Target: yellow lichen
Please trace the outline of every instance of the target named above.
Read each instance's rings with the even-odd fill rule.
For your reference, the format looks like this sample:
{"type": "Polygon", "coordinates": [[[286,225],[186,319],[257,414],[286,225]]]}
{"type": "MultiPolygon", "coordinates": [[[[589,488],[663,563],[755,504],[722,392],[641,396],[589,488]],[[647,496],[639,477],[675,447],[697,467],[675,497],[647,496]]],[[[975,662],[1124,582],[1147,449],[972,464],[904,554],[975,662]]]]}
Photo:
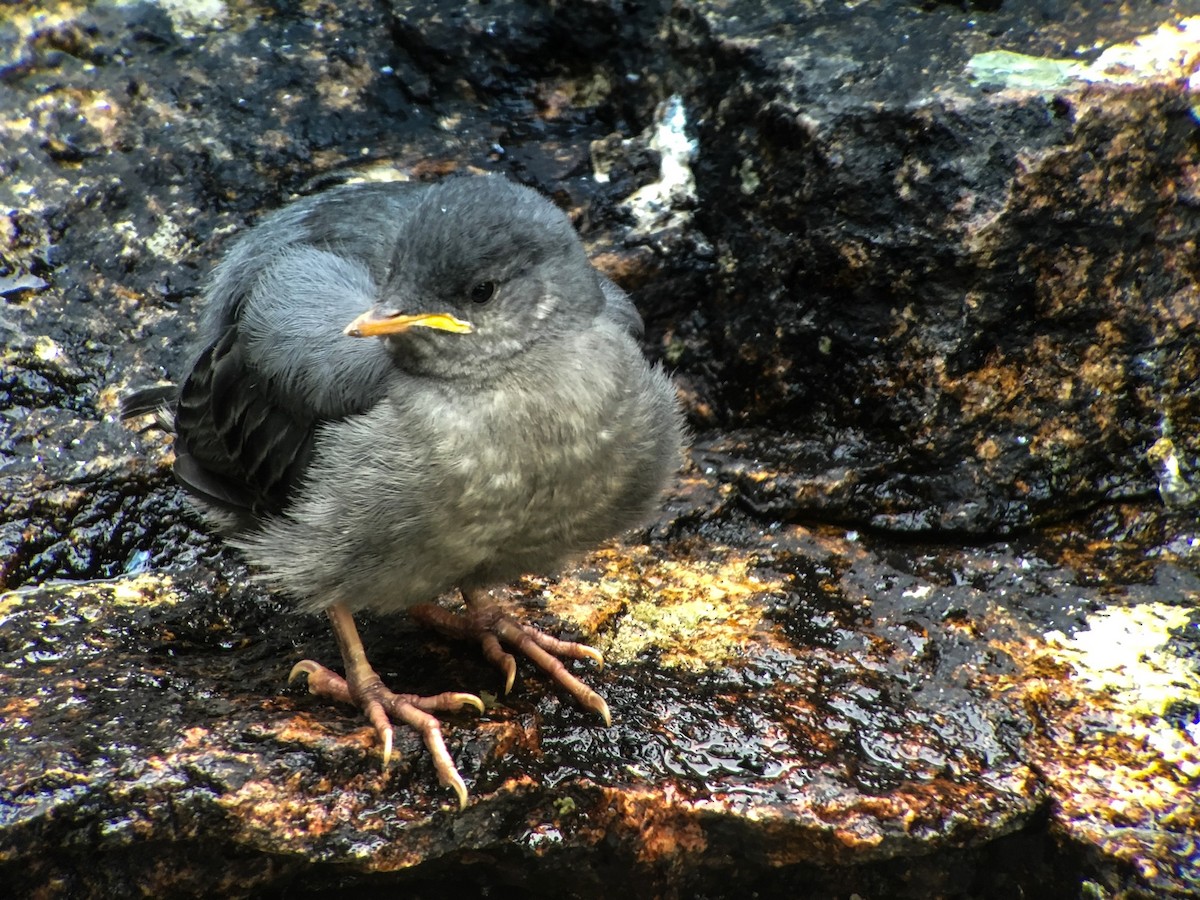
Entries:
{"type": "Polygon", "coordinates": [[[613,662],[627,664],[652,651],[657,651],[656,662],[661,666],[700,670],[741,657],[747,638],[762,618],[762,606],[753,600],[783,588],[779,583],[764,581],[751,573],[749,557],[731,553],[719,560],[659,560],[642,568],[639,591],[627,606],[612,632],[601,637],[596,646],[613,662]]]}
{"type": "Polygon", "coordinates": [[[1103,692],[1133,714],[1160,715],[1170,701],[1183,701],[1200,705],[1200,677],[1186,660],[1166,650],[1170,630],[1188,627],[1191,612],[1187,607],[1150,602],[1126,607],[1111,607],[1090,616],[1088,628],[1069,637],[1058,631],[1047,633],[1046,640],[1053,656],[1071,666],[1079,683],[1096,692],[1103,692]]]}
{"type": "Polygon", "coordinates": [[[73,601],[76,608],[81,612],[112,606],[131,607],[147,605],[175,605],[183,599],[176,590],[170,576],[153,573],[143,573],[135,575],[119,577],[110,581],[73,583],[69,582],[53,582],[0,593],[0,618],[13,614],[32,604],[43,606],[45,593],[50,592],[73,601]]]}

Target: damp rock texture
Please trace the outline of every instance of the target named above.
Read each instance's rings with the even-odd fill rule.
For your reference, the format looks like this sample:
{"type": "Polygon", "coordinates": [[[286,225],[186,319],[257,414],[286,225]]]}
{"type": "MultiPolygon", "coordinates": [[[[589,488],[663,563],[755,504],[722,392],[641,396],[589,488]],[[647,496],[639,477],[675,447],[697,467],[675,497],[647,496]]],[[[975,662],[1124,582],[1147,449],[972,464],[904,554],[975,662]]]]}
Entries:
{"type": "Polygon", "coordinates": [[[795,437],[780,453],[783,469],[800,448],[827,460],[823,478],[813,486],[809,472],[758,484],[758,502],[780,518],[832,517],[893,530],[998,534],[1052,521],[1089,507],[1153,493],[1158,477],[1145,452],[1161,437],[1188,444],[1186,454],[1195,461],[1200,345],[1196,343],[1198,187],[1195,61],[1200,22],[1138,4],[1060,3],[818,3],[803,12],[786,5],[730,2],[691,5],[673,20],[671,35],[694,77],[686,90],[697,116],[697,224],[713,240],[718,265],[712,288],[683,329],[715,420],[731,426],[766,424],[795,437]]]}
{"type": "Polygon", "coordinates": [[[19,896],[383,896],[935,898],[1200,897],[1200,538],[1196,468],[1200,461],[1200,268],[1200,4],[1077,2],[699,2],[312,2],[259,6],[163,2],[8,4],[0,23],[0,880],[19,896]],[[615,722],[605,729],[522,665],[512,694],[474,648],[452,645],[400,619],[364,618],[359,624],[378,672],[397,690],[479,692],[487,712],[446,717],[445,736],[472,795],[460,813],[415,736],[403,731],[386,773],[366,721],[284,684],[297,659],[338,660],[325,621],[296,615],[200,526],[171,482],[169,438],[113,416],[122,390],[180,375],[202,281],[236,232],[289,199],[347,179],[428,179],[460,171],[499,171],[543,189],[574,217],[596,263],[633,292],[647,320],[647,350],[675,373],[696,440],[658,520],[559,573],[534,573],[501,593],[532,622],[601,648],[608,665],[578,671],[607,698],[615,722]]]}

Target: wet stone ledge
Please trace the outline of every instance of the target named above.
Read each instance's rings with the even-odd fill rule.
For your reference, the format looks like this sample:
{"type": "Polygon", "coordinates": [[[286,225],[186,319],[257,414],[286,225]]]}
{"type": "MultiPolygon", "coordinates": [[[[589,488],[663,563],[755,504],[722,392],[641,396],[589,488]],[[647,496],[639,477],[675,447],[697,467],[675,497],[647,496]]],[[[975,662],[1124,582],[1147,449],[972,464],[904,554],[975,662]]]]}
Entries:
{"type": "Polygon", "coordinates": [[[1184,646],[1195,630],[1196,575],[1165,561],[1151,586],[1098,586],[1006,545],[972,549],[891,545],[834,529],[764,528],[737,515],[703,530],[597,552],[560,581],[526,580],[508,595],[532,620],[578,634],[605,650],[610,666],[587,675],[612,706],[614,726],[601,728],[523,669],[512,695],[497,697],[498,676],[476,656],[403,624],[372,619],[362,627],[383,678],[422,691],[456,687],[485,695],[487,713],[448,719],[448,741],[473,794],[468,810],[457,812],[414,735],[399,735],[399,759],[382,774],[372,731],[359,718],[283,685],[291,660],[336,656],[322,623],[289,615],[279,603],[250,589],[232,560],[204,581],[162,574],[24,589],[4,597],[5,870],[20,885],[54,884],[97,895],[120,887],[204,894],[230,861],[238,893],[330,889],[352,877],[433,893],[438,878],[511,887],[539,896],[602,896],[615,885],[643,896],[710,891],[743,874],[765,890],[851,888],[863,896],[951,896],[950,872],[969,879],[970,896],[1061,895],[1080,881],[1186,896],[1196,882],[1183,863],[1197,823],[1193,790],[1200,758],[1185,729],[1200,697],[1184,646]],[[162,869],[145,863],[144,846],[191,861],[162,869]],[[99,871],[85,862],[97,854],[112,862],[99,871]]]}
{"type": "Polygon", "coordinates": [[[575,4],[355,2],[252,9],[231,4],[10,4],[0,25],[0,830],[0,882],[30,897],[440,895],[609,897],[1113,898],[1200,896],[1200,731],[1197,322],[1195,74],[1200,48],[1191,4],[874,2],[575,4]],[[597,264],[633,291],[647,319],[647,351],[671,367],[688,408],[695,446],[657,521],[555,576],[529,577],[501,593],[535,623],[599,646],[609,664],[576,667],[608,700],[615,722],[603,729],[523,666],[511,695],[481,657],[396,619],[364,619],[367,650],[387,683],[420,692],[461,689],[485,696],[485,714],[446,717],[447,740],[472,796],[458,813],[415,736],[404,732],[386,773],[364,720],[284,684],[295,660],[338,656],[325,622],[296,615],[201,528],[170,481],[170,441],[115,421],[120,391],[179,373],[202,279],[232,237],[266,209],[345,178],[430,178],[460,170],[499,170],[543,189],[572,214],[597,264]]]}

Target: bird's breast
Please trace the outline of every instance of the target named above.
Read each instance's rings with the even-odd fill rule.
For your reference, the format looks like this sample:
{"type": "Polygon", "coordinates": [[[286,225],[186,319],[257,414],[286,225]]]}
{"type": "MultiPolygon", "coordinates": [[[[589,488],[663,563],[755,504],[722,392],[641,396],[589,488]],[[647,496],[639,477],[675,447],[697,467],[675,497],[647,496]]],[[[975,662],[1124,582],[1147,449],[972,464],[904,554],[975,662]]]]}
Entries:
{"type": "Polygon", "coordinates": [[[310,476],[289,509],[243,545],[256,563],[274,571],[281,586],[301,596],[335,596],[355,607],[394,609],[428,599],[454,586],[477,587],[506,583],[526,573],[554,571],[568,558],[637,524],[653,506],[677,459],[679,432],[673,392],[665,376],[648,368],[631,340],[624,358],[597,362],[594,354],[576,354],[542,377],[535,371],[474,388],[430,380],[397,382],[383,401],[363,414],[327,426],[319,433],[310,476]],[[295,546],[323,547],[322,554],[295,554],[295,546]]]}
{"type": "Polygon", "coordinates": [[[614,531],[613,511],[630,506],[643,450],[639,433],[643,412],[637,408],[636,397],[622,387],[617,367],[588,372],[587,366],[570,364],[539,383],[517,377],[467,393],[449,391],[440,404],[425,404],[425,409],[440,409],[439,446],[431,449],[446,514],[455,517],[467,531],[479,530],[478,539],[500,534],[508,552],[589,543],[614,531]]]}

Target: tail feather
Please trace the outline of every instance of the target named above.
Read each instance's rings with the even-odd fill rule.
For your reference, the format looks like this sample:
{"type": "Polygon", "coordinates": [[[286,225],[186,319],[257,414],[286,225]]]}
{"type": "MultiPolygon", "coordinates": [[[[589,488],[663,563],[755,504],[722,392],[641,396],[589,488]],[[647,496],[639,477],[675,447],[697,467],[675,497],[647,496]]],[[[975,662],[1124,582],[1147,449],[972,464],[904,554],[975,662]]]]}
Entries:
{"type": "Polygon", "coordinates": [[[153,416],[157,427],[170,433],[174,432],[175,407],[177,402],[179,390],[177,385],[166,383],[136,389],[121,397],[119,405],[119,415],[123,421],[146,415],[153,416]]]}

